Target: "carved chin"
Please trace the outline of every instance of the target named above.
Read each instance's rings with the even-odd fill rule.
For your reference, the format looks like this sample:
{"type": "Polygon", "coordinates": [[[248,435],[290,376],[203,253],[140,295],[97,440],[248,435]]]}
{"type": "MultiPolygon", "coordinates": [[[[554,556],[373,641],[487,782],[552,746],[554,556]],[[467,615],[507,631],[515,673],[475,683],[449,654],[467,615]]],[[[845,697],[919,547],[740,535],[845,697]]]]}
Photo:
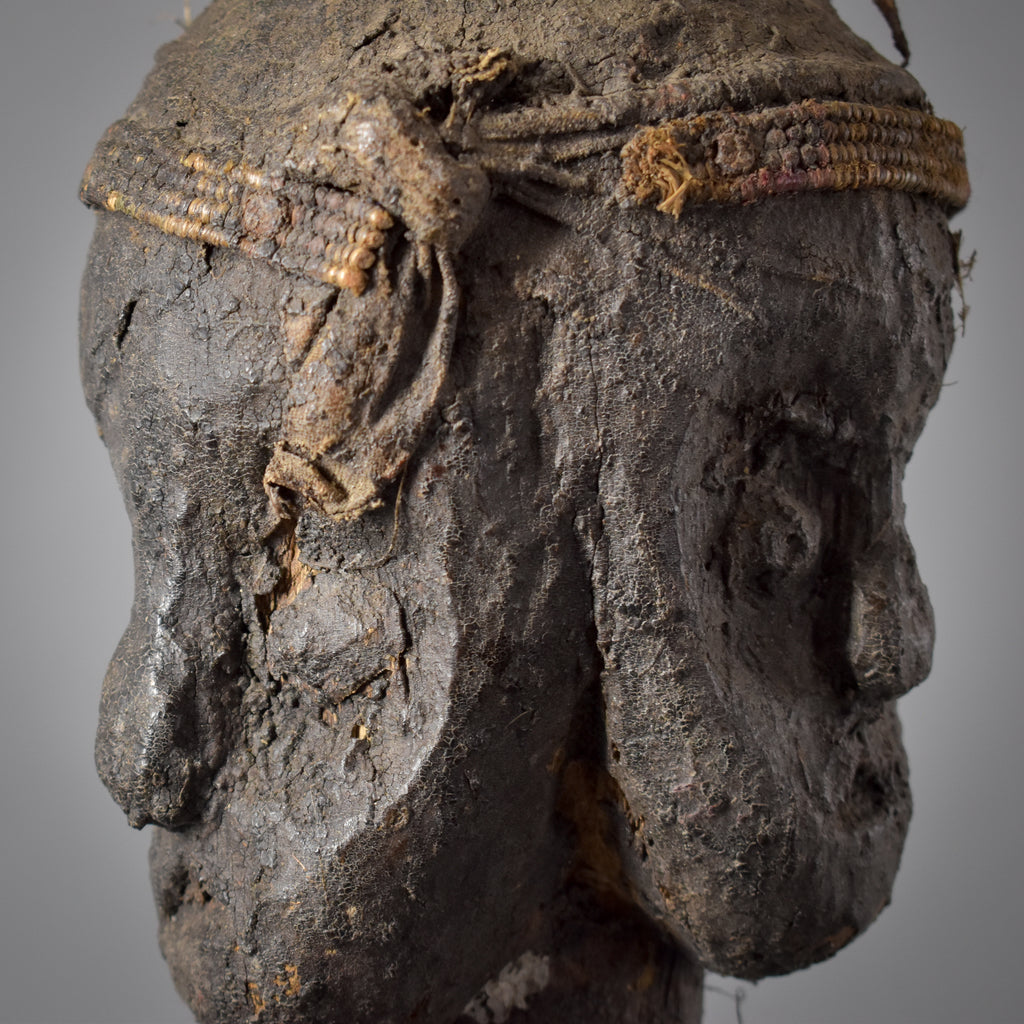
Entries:
{"type": "Polygon", "coordinates": [[[807,749],[815,739],[798,727],[796,740],[765,756],[762,765],[738,764],[730,786],[734,796],[726,801],[698,797],[680,804],[680,828],[674,836],[657,836],[647,853],[655,903],[707,969],[750,979],[797,970],[829,957],[867,927],[888,903],[910,818],[911,805],[906,761],[895,711],[887,710],[877,721],[856,729],[854,735],[817,741],[833,745],[832,756],[822,763],[807,749]],[[816,776],[809,776],[809,765],[822,765],[816,776]],[[659,840],[675,849],[658,851],[659,840]]]}
{"type": "MultiPolygon", "coordinates": [[[[387,936],[385,925],[396,918],[397,908],[385,899],[374,909],[354,894],[350,904],[338,875],[339,855],[333,864],[304,859],[306,850],[290,848],[285,834],[263,848],[279,847],[262,866],[249,856],[254,844],[235,832],[173,833],[157,830],[151,849],[151,877],[159,909],[160,944],[176,988],[202,1024],[259,1019],[260,1024],[284,1024],[301,1020],[314,1024],[336,1020],[338,1007],[344,1005],[352,1020],[407,1019],[424,996],[414,974],[380,985],[382,975],[401,953],[401,936],[387,936]]],[[[396,849],[378,844],[381,874],[395,870],[396,849]]],[[[452,995],[441,987],[436,1000],[443,1011],[452,995]]]]}

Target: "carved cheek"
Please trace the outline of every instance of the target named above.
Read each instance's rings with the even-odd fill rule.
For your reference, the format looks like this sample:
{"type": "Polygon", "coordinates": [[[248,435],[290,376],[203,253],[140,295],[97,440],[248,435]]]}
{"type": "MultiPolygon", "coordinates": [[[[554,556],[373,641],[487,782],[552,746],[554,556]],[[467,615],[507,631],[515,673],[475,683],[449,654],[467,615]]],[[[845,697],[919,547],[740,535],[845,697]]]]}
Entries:
{"type": "Polygon", "coordinates": [[[271,616],[267,644],[268,668],[272,676],[305,692],[321,707],[337,705],[364,688],[380,693],[403,675],[402,656],[407,645],[399,606],[393,595],[381,586],[354,577],[342,578],[330,574],[317,577],[285,607],[279,607],[271,616]]]}

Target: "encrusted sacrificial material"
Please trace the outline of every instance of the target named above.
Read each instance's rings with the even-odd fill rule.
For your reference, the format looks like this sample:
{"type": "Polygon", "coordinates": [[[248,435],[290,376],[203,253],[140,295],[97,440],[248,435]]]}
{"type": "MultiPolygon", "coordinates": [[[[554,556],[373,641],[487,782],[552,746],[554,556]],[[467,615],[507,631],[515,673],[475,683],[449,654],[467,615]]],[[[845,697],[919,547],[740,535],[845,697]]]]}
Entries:
{"type": "Polygon", "coordinates": [[[954,210],[964,206],[970,194],[961,131],[957,126],[917,110],[850,103],[809,101],[750,113],[715,111],[642,129],[623,150],[623,186],[642,202],[656,200],[659,209],[677,216],[688,203],[746,203],[781,194],[810,191],[884,188],[932,196],[954,210]]]}
{"type": "Polygon", "coordinates": [[[129,508],[137,566],[133,613],[104,680],[96,758],[101,777],[134,826],[156,825],[150,862],[163,951],[178,990],[205,1024],[699,1024],[703,968],[753,979],[809,966],[865,929],[888,901],[910,815],[909,777],[893,702],[927,674],[934,624],[906,531],[899,482],[950,355],[957,270],[946,215],[968,196],[960,131],[932,117],[921,86],[844,27],[829,0],[215,0],[167,47],[127,115],[100,142],[82,191],[99,216],[82,290],[82,379],[129,508]]]}
{"type": "Polygon", "coordinates": [[[163,145],[127,120],[112,125],[86,172],[81,191],[83,201],[95,207],[123,213],[173,236],[240,251],[361,295],[368,284],[368,274],[393,222],[389,213],[368,199],[326,184],[307,184],[255,168],[242,161],[220,161],[196,150],[176,154],[171,143],[163,145]]]}

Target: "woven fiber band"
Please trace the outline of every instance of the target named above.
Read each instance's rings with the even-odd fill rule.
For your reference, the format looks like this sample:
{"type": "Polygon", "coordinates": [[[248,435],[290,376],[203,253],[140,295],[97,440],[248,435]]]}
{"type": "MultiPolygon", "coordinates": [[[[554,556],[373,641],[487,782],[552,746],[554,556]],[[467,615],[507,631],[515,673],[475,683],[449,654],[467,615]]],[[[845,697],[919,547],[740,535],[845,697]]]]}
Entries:
{"type": "Polygon", "coordinates": [[[127,122],[118,122],[107,132],[86,172],[81,191],[82,200],[92,206],[125,214],[171,235],[220,247],[233,248],[360,295],[368,285],[368,275],[394,221],[388,212],[367,198],[327,185],[313,185],[266,173],[240,162],[217,161],[202,153],[188,152],[178,156],[127,122]]]}
{"type": "Polygon", "coordinates": [[[970,193],[961,130],[955,125],[914,109],[879,107],[843,102],[808,101],[749,113],[715,111],[644,128],[623,148],[623,186],[640,202],[656,201],[659,210],[678,216],[687,203],[747,203],[784,193],[879,188],[929,195],[955,211],[965,205],[970,193]]]}
{"type": "MultiPolygon", "coordinates": [[[[749,113],[714,111],[640,129],[621,151],[625,194],[677,217],[688,203],[748,203],[787,193],[882,188],[927,195],[955,211],[966,203],[970,192],[960,128],[920,111],[837,102],[808,101],[749,113]]],[[[395,221],[389,212],[365,196],[325,183],[311,183],[194,151],[176,152],[175,143],[125,120],[108,130],[86,172],[81,195],[86,204],[124,214],[174,236],[229,248],[359,294],[370,284],[369,273],[395,221]]]]}

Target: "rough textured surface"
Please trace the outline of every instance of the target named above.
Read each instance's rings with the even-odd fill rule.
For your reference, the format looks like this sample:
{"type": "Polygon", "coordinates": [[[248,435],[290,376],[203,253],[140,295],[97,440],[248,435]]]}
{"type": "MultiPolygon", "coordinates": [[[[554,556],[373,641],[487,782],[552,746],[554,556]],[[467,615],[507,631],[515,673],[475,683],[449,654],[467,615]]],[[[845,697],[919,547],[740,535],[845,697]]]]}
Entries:
{"type": "Polygon", "coordinates": [[[137,577],[134,613],[105,681],[96,762],[133,824],[156,823],[151,862],[164,950],[180,992],[202,1022],[456,1021],[480,1015],[522,964],[546,963],[503,1005],[512,1021],[697,1021],[701,966],[753,978],[826,957],[869,923],[887,901],[911,807],[893,699],[928,672],[931,615],[902,524],[900,478],[948,359],[955,263],[943,212],[932,200],[877,190],[686,210],[679,221],[622,197],[620,147],[641,126],[726,104],[753,110],[813,99],[923,107],[918,85],[848,34],[826,3],[801,2],[632,5],[450,5],[215,0],[186,36],[165,50],[127,120],[181,148],[361,194],[394,218],[360,294],[241,252],[172,237],[113,211],[101,214],[83,288],[83,377],[133,518],[137,577]]]}

